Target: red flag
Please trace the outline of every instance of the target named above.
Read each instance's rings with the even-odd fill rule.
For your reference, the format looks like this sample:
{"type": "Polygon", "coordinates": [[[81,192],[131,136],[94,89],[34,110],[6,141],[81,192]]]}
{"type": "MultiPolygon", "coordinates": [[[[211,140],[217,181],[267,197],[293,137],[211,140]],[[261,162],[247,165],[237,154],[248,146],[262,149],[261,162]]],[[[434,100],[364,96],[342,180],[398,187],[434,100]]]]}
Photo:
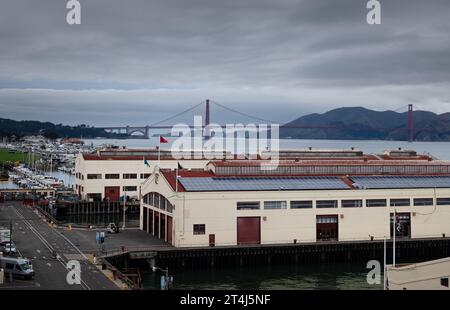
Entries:
{"type": "Polygon", "coordinates": [[[160,136],[160,143],[168,143],[168,140],[163,137],[164,136],[160,136]]]}

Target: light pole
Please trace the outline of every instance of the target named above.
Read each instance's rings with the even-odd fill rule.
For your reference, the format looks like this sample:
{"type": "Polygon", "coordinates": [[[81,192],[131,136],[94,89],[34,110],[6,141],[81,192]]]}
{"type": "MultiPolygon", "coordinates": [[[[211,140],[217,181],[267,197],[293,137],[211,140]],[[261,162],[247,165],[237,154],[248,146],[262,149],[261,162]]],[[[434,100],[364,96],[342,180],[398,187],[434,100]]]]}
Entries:
{"type": "Polygon", "coordinates": [[[126,220],[126,199],[127,201],[126,191],[124,191],[124,195],[123,210],[123,222],[122,229],[124,230],[126,226],[125,222],[126,220]]]}
{"type": "Polygon", "coordinates": [[[164,273],[165,279],[164,286],[164,290],[169,290],[169,283],[170,281],[168,268],[166,265],[166,269],[163,269],[159,267],[154,266],[156,267],[152,267],[152,271],[155,272],[158,270],[164,273]]]}

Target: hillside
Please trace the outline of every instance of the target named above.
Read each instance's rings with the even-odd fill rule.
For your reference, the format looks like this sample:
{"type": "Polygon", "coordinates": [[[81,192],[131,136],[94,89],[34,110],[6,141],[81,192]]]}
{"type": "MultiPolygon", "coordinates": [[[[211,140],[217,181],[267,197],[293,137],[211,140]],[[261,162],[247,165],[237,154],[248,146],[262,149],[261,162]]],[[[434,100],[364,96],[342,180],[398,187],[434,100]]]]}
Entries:
{"type": "Polygon", "coordinates": [[[4,119],[0,118],[0,137],[9,137],[13,135],[17,137],[22,137],[28,135],[36,135],[40,134],[53,139],[59,138],[74,137],[78,138],[82,137],[85,138],[106,137],[115,138],[121,137],[121,135],[113,134],[105,132],[104,130],[91,127],[84,125],[70,126],[59,124],[54,124],[50,122],[28,121],[17,121],[9,119],[4,119]]]}
{"type": "MultiPolygon", "coordinates": [[[[391,140],[407,140],[407,112],[403,113],[399,113],[392,111],[375,111],[360,107],[345,107],[332,110],[322,114],[313,114],[305,115],[280,127],[280,137],[285,138],[308,139],[368,139],[391,140]],[[287,128],[286,126],[331,126],[334,128],[287,128]]],[[[450,141],[450,113],[441,114],[425,111],[414,111],[414,140],[419,141],[450,141]]]]}

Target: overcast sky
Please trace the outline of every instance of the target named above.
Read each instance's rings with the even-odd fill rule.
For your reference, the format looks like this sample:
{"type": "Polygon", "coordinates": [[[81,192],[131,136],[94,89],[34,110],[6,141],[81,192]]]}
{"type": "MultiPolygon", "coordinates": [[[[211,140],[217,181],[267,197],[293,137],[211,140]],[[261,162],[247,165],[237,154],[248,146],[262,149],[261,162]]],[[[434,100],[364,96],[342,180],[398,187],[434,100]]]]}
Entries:
{"type": "MultiPolygon", "coordinates": [[[[378,110],[395,110],[411,102],[419,108],[440,113],[450,111],[450,0],[382,0],[382,25],[366,24],[366,0],[119,0],[82,0],[81,25],[67,25],[66,20],[66,0],[0,0],[0,118],[47,120],[57,123],[102,125],[151,124],[209,98],[231,108],[267,119],[286,122],[308,113],[325,111],[342,106],[362,106],[378,110]]],[[[212,122],[252,121],[212,106],[212,122]]],[[[188,121],[185,117],[176,121],[188,121]]],[[[203,109],[196,109],[198,115],[203,109]]]]}

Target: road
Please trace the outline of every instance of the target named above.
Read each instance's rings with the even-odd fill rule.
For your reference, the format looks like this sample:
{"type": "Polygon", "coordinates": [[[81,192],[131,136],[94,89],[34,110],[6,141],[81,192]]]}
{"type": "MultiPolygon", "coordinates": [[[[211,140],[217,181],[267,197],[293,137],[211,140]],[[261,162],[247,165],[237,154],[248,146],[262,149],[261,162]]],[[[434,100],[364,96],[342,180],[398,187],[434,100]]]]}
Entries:
{"type": "Polygon", "coordinates": [[[32,260],[33,267],[35,271],[35,278],[32,280],[18,280],[14,279],[13,284],[8,283],[0,287],[0,289],[41,289],[86,290],[101,290],[118,289],[118,287],[95,266],[89,262],[87,258],[73,242],[64,235],[64,231],[60,231],[50,226],[39,216],[37,212],[16,202],[9,202],[7,203],[0,203],[0,226],[4,226],[8,227],[11,220],[13,224],[13,230],[12,239],[19,251],[18,256],[26,257],[32,260]],[[66,279],[68,272],[66,263],[71,260],[79,260],[81,267],[81,271],[80,284],[68,284],[66,279]]]}

